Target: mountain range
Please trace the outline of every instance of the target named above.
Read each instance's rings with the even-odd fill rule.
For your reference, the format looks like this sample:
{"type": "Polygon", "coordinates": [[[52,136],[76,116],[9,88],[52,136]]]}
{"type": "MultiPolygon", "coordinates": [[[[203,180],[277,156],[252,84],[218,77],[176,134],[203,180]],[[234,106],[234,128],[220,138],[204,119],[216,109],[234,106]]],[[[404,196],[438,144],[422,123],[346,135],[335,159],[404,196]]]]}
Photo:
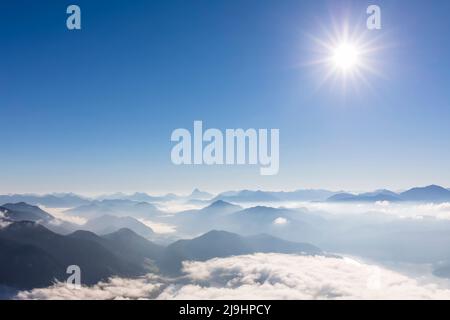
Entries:
{"type": "Polygon", "coordinates": [[[445,202],[450,201],[450,190],[436,185],[432,185],[424,187],[416,187],[400,193],[396,193],[388,190],[378,190],[373,192],[357,194],[345,193],[338,193],[332,196],[327,199],[328,202],[370,202],[385,201],[396,202],[400,201],[419,202],[445,202]]]}
{"type": "Polygon", "coordinates": [[[8,203],[0,206],[0,213],[2,213],[3,217],[9,220],[15,221],[19,221],[26,220],[35,222],[40,221],[47,222],[55,218],[53,216],[36,206],[30,205],[24,202],[14,203],[8,203]]]}
{"type": "Polygon", "coordinates": [[[146,202],[129,200],[115,199],[113,200],[97,200],[93,201],[88,204],[73,208],[65,211],[66,214],[77,216],[89,219],[100,217],[105,215],[114,216],[131,216],[141,218],[151,218],[165,214],[154,205],[146,202]]]}
{"type": "Polygon", "coordinates": [[[152,238],[155,234],[152,229],[136,219],[132,217],[120,217],[109,215],[102,215],[104,216],[97,217],[87,221],[84,225],[78,227],[79,229],[93,232],[97,234],[102,235],[108,234],[124,228],[129,229],[141,236],[148,239],[152,238]]]}
{"type": "MultiPolygon", "coordinates": [[[[197,188],[193,190],[191,194],[183,196],[170,193],[162,196],[153,196],[146,193],[138,192],[131,194],[118,193],[100,196],[92,199],[71,193],[56,193],[44,195],[24,194],[20,194],[0,195],[0,204],[5,203],[17,203],[22,202],[34,205],[40,205],[51,208],[69,208],[82,207],[87,210],[91,206],[101,205],[105,201],[121,201],[139,202],[148,204],[172,201],[185,202],[196,204],[212,203],[218,200],[236,203],[267,202],[298,201],[312,201],[345,202],[410,201],[417,202],[422,201],[441,202],[450,201],[450,190],[436,185],[432,185],[424,187],[417,187],[401,192],[395,192],[384,189],[357,194],[342,192],[337,192],[321,189],[301,189],[293,191],[273,191],[249,190],[229,191],[223,192],[215,196],[209,192],[202,191],[197,188]]],[[[108,214],[112,213],[106,211],[102,214],[108,214]]]]}
{"type": "MultiPolygon", "coordinates": [[[[248,208],[219,199],[200,209],[167,214],[154,205],[146,202],[129,200],[96,200],[67,211],[66,214],[85,217],[89,220],[82,226],[63,222],[36,206],[22,202],[0,205],[0,284],[22,289],[33,288],[50,285],[55,279],[62,281],[67,278],[66,267],[72,264],[79,265],[83,271],[83,284],[94,284],[113,275],[133,277],[150,272],[172,275],[181,275],[182,260],[204,260],[217,257],[263,252],[317,254],[321,252],[318,247],[330,252],[342,252],[375,260],[433,264],[439,261],[450,262],[450,255],[447,249],[450,244],[450,222],[425,216],[420,219],[398,218],[378,212],[367,212],[356,215],[335,215],[313,209],[254,206],[248,208]],[[153,243],[154,233],[152,229],[140,221],[139,217],[176,226],[177,238],[193,238],[189,240],[167,241],[167,246],[153,243]]],[[[386,190],[358,194],[340,193],[331,195],[328,200],[333,202],[412,201],[442,202],[447,200],[450,190],[433,185],[412,189],[398,193],[386,190]]],[[[249,199],[263,199],[266,193],[262,191],[255,193],[248,191],[243,193],[230,193],[225,196],[243,196],[249,199]]],[[[449,264],[436,267],[435,275],[450,277],[449,264]]]]}
{"type": "Polygon", "coordinates": [[[160,222],[176,225],[178,233],[189,235],[202,233],[221,226],[223,227],[227,225],[226,221],[229,214],[242,210],[242,207],[237,205],[226,202],[222,200],[218,200],[200,209],[182,211],[174,215],[168,215],[161,217],[160,222]]]}
{"type": "Polygon", "coordinates": [[[120,193],[116,193],[107,195],[100,196],[94,199],[98,201],[107,200],[127,200],[141,202],[163,202],[176,200],[180,197],[171,193],[161,196],[153,196],[146,193],[138,192],[131,194],[127,194],[119,192],[120,193]]]}
{"type": "Polygon", "coordinates": [[[335,194],[335,192],[324,190],[298,190],[289,192],[285,192],[281,191],[280,192],[264,191],[259,190],[255,191],[248,190],[234,191],[230,191],[221,193],[211,200],[212,202],[220,200],[231,202],[243,203],[248,202],[267,202],[290,201],[323,201],[335,194]]]}
{"type": "Polygon", "coordinates": [[[151,272],[159,274],[179,274],[181,270],[181,262],[185,260],[203,260],[216,257],[224,257],[246,253],[265,252],[276,252],[306,254],[320,254],[321,250],[312,245],[289,242],[266,235],[261,235],[253,237],[242,237],[232,233],[221,231],[212,231],[195,239],[178,241],[166,247],[157,245],[128,229],[122,229],[110,234],[99,236],[89,231],[78,231],[65,236],[54,233],[41,225],[30,221],[23,221],[12,223],[0,229],[0,284],[17,289],[28,289],[49,286],[55,281],[65,281],[68,276],[65,271],[69,265],[78,265],[82,271],[82,284],[91,285],[113,276],[134,277],[151,272]]]}
{"type": "Polygon", "coordinates": [[[178,195],[171,193],[165,195],[159,196],[153,196],[146,193],[138,192],[131,194],[125,194],[120,192],[112,194],[99,196],[94,200],[127,200],[143,202],[163,202],[181,200],[205,200],[210,199],[214,197],[214,195],[196,188],[192,192],[192,193],[186,196],[178,195]]]}
{"type": "Polygon", "coordinates": [[[269,202],[292,201],[317,201],[340,202],[367,202],[388,201],[393,202],[402,201],[421,202],[425,201],[436,202],[441,202],[450,201],[450,190],[436,185],[429,185],[431,186],[413,188],[403,192],[397,193],[389,190],[383,189],[365,193],[355,194],[343,192],[334,192],[326,190],[300,190],[289,192],[282,192],[256,191],[246,190],[225,192],[218,195],[210,201],[220,200],[237,203],[254,202],[269,202]]]}
{"type": "Polygon", "coordinates": [[[283,240],[264,234],[260,234],[255,236],[245,237],[229,232],[213,230],[199,237],[189,240],[179,240],[167,247],[159,264],[161,269],[170,274],[175,274],[179,273],[182,265],[182,261],[190,260],[199,261],[205,261],[213,258],[256,253],[258,252],[271,253],[290,253],[312,255],[317,255],[322,254],[320,249],[308,243],[296,243],[283,240]]]}
{"type": "Polygon", "coordinates": [[[17,203],[22,202],[27,203],[33,205],[41,205],[46,207],[55,208],[70,208],[87,204],[90,202],[90,199],[85,198],[72,193],[53,193],[55,194],[42,195],[26,194],[22,194],[0,195],[0,204],[5,203],[17,203]]]}
{"type": "MultiPolygon", "coordinates": [[[[51,285],[54,280],[62,281],[67,278],[66,268],[71,265],[77,265],[81,268],[83,275],[83,284],[94,284],[113,275],[134,276],[144,273],[143,267],[131,263],[120,256],[115,254],[103,246],[100,242],[85,238],[80,238],[77,234],[64,236],[54,233],[41,225],[30,221],[13,222],[0,230],[0,283],[7,286],[21,289],[41,287],[51,285]]],[[[95,234],[91,234],[90,238],[97,238],[95,234]]]]}

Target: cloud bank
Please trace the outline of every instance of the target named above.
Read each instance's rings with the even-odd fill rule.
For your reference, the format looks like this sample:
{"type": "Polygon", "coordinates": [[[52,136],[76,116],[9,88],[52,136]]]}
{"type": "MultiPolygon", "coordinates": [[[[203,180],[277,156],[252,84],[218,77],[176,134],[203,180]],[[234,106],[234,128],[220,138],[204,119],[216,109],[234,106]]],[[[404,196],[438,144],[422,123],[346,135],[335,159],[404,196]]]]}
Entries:
{"type": "Polygon", "coordinates": [[[443,219],[450,220],[450,203],[405,203],[403,202],[397,203],[385,201],[380,201],[373,203],[338,203],[316,202],[290,203],[286,205],[286,207],[295,208],[305,208],[311,211],[323,211],[331,214],[344,215],[357,215],[362,213],[375,212],[380,213],[397,218],[414,218],[433,217],[437,219],[443,219]]]}
{"type": "Polygon", "coordinates": [[[76,289],[71,288],[64,283],[57,283],[51,287],[40,289],[35,289],[31,291],[22,291],[17,294],[16,299],[51,300],[109,300],[138,299],[151,299],[154,295],[158,293],[162,283],[158,281],[157,277],[150,274],[145,277],[136,279],[118,278],[112,278],[105,282],[100,282],[94,286],[88,287],[84,286],[80,288],[76,289]]]}
{"type": "Polygon", "coordinates": [[[11,222],[6,220],[5,219],[5,213],[0,210],[0,229],[5,228],[9,225],[11,224],[11,222]]]}
{"type": "Polygon", "coordinates": [[[60,283],[48,288],[22,292],[17,295],[16,299],[235,299],[239,300],[244,299],[450,299],[450,290],[431,283],[422,284],[417,280],[387,269],[362,263],[346,258],[342,259],[333,257],[288,255],[284,254],[255,254],[215,259],[204,262],[185,262],[183,270],[187,275],[182,279],[163,279],[150,275],[137,279],[128,279],[114,278],[91,287],[84,287],[78,290],[72,290],[60,283]]]}

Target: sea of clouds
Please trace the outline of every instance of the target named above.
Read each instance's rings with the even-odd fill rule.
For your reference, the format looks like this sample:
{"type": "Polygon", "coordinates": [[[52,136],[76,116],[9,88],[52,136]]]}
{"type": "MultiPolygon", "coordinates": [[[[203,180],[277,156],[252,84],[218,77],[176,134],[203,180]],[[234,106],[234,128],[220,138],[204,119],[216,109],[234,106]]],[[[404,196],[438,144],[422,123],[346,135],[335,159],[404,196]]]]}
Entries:
{"type": "Polygon", "coordinates": [[[285,207],[296,208],[305,208],[311,211],[319,211],[337,215],[359,215],[357,214],[372,212],[380,213],[397,218],[411,218],[420,219],[426,217],[431,217],[439,219],[450,219],[450,203],[421,203],[399,202],[379,201],[373,203],[369,202],[365,203],[343,203],[319,202],[287,203],[285,207]]]}
{"type": "Polygon", "coordinates": [[[65,283],[58,283],[48,288],[19,292],[15,299],[239,299],[404,299],[450,299],[450,290],[436,283],[424,283],[419,280],[388,269],[346,258],[276,254],[254,254],[214,259],[203,262],[184,262],[185,276],[177,279],[169,279],[150,274],[137,279],[112,278],[95,286],[70,289],[65,283]]]}

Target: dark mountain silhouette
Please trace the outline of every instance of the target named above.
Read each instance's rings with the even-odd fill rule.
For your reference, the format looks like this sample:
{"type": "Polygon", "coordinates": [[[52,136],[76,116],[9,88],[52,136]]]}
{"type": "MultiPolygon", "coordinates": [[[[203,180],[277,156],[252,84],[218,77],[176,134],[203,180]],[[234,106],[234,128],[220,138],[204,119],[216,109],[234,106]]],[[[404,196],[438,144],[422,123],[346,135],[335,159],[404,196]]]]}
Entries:
{"type": "MultiPolygon", "coordinates": [[[[101,240],[101,238],[92,233],[85,232],[82,236],[78,233],[66,236],[59,235],[36,223],[27,221],[13,223],[6,227],[0,229],[0,261],[5,262],[0,265],[0,284],[21,289],[26,289],[51,285],[54,280],[64,281],[67,279],[66,268],[70,265],[78,265],[82,271],[82,283],[90,285],[114,275],[125,276],[135,276],[143,274],[148,270],[147,265],[141,264],[139,260],[127,259],[131,254],[138,254],[130,248],[120,251],[116,251],[126,246],[126,238],[116,238],[112,235],[101,240]],[[128,255],[124,255],[125,250],[128,255]]],[[[149,252],[154,249],[153,244],[149,243],[149,252]]]]}
{"type": "Polygon", "coordinates": [[[54,217],[48,213],[36,206],[30,205],[23,202],[13,204],[11,203],[0,206],[0,211],[4,217],[10,220],[17,221],[21,221],[25,220],[32,221],[49,221],[54,219],[54,217]]]}
{"type": "Polygon", "coordinates": [[[50,285],[54,279],[62,279],[67,276],[65,273],[65,266],[52,256],[45,251],[33,245],[20,243],[13,240],[5,239],[0,237],[0,284],[19,289],[29,289],[39,287],[44,287],[50,285]]]}
{"type": "Polygon", "coordinates": [[[289,242],[267,235],[261,235],[249,237],[242,237],[236,234],[222,231],[212,231],[200,237],[190,240],[181,240],[174,243],[165,248],[149,241],[128,229],[121,229],[113,233],[101,236],[88,231],[78,231],[66,236],[59,235],[36,223],[30,221],[14,222],[0,229],[0,284],[9,287],[19,289],[27,289],[48,286],[57,281],[65,281],[68,276],[65,271],[69,265],[78,265],[82,271],[82,284],[91,285],[112,276],[131,277],[142,275],[149,272],[160,272],[166,274],[174,274],[179,273],[182,260],[197,260],[201,261],[212,258],[259,252],[269,252],[311,254],[319,254],[321,250],[309,244],[289,242]]]}
{"type": "Polygon", "coordinates": [[[159,258],[163,251],[164,247],[153,243],[135,233],[131,229],[124,228],[112,233],[102,236],[109,241],[114,244],[116,250],[120,250],[123,252],[130,252],[136,255],[155,260],[159,258]]]}
{"type": "Polygon", "coordinates": [[[164,247],[153,243],[129,229],[124,228],[114,232],[103,236],[99,236],[94,233],[87,231],[77,231],[68,236],[75,239],[83,239],[95,242],[106,248],[117,256],[126,261],[144,269],[147,271],[156,271],[154,261],[160,258],[164,249],[164,247]]]}
{"type": "Polygon", "coordinates": [[[51,215],[37,206],[30,205],[26,203],[20,202],[22,203],[10,204],[6,204],[0,207],[0,213],[3,215],[4,219],[17,222],[24,221],[30,221],[37,222],[53,232],[60,234],[68,234],[76,230],[79,226],[66,221],[60,220],[55,218],[51,215]]]}
{"type": "Polygon", "coordinates": [[[261,252],[311,254],[320,254],[321,250],[309,244],[303,243],[295,243],[283,240],[266,235],[261,235],[249,237],[243,237],[236,234],[224,231],[217,231],[213,230],[199,237],[189,240],[180,240],[168,246],[164,253],[164,257],[160,260],[160,269],[165,272],[171,274],[176,274],[180,272],[182,265],[182,261],[190,260],[199,261],[204,261],[212,258],[223,257],[261,252]]]}

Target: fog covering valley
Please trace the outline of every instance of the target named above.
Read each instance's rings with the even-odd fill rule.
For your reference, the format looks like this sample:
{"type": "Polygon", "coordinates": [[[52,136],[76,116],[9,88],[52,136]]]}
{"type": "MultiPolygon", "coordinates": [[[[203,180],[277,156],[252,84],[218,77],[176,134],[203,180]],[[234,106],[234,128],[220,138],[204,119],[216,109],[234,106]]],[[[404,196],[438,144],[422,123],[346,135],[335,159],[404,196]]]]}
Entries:
{"type": "Polygon", "coordinates": [[[324,190],[299,190],[290,192],[230,191],[216,195],[196,189],[190,194],[183,196],[172,194],[157,196],[139,193],[129,195],[120,193],[91,198],[70,194],[32,195],[0,195],[0,297],[12,299],[307,299],[431,299],[450,298],[450,190],[432,185],[399,192],[383,190],[357,194],[324,190]],[[82,289],[69,289],[65,282],[68,277],[66,267],[77,264],[81,269],[82,289]]]}

